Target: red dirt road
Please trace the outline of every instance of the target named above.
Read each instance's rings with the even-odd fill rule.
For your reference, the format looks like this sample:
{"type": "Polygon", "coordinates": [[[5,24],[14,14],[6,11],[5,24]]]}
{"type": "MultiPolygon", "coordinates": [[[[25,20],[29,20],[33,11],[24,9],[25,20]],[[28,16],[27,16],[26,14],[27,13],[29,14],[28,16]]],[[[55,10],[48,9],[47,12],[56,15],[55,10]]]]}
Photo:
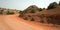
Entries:
{"type": "Polygon", "coordinates": [[[20,18],[16,15],[0,15],[0,30],[60,30],[60,28],[53,27],[49,27],[47,26],[41,25],[37,23],[30,22],[26,21],[21,18],[20,18]]]}

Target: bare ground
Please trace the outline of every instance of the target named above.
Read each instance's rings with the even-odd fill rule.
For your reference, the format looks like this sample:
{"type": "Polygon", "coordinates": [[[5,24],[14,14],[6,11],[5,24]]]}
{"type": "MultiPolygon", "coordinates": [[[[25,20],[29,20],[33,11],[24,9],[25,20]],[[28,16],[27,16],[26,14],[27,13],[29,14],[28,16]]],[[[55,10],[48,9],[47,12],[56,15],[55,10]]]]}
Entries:
{"type": "Polygon", "coordinates": [[[56,27],[52,27],[45,25],[35,22],[33,22],[27,21],[23,19],[18,17],[18,15],[0,15],[0,30],[60,30],[60,28],[56,27]]]}

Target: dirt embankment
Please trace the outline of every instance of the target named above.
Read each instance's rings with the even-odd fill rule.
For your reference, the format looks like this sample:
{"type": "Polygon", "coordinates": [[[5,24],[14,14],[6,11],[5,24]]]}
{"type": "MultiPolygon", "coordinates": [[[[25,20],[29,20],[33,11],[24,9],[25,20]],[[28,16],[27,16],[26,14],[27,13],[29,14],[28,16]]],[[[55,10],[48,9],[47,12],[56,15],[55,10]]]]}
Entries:
{"type": "Polygon", "coordinates": [[[4,15],[0,16],[0,30],[60,30],[60,28],[56,27],[52,27],[44,25],[37,23],[29,21],[25,21],[24,19],[18,17],[18,15],[4,15]]]}
{"type": "Polygon", "coordinates": [[[26,20],[32,21],[43,22],[41,23],[53,24],[60,24],[60,6],[57,6],[57,7],[53,9],[45,10],[35,13],[27,13],[19,16],[22,18],[26,20]]]}

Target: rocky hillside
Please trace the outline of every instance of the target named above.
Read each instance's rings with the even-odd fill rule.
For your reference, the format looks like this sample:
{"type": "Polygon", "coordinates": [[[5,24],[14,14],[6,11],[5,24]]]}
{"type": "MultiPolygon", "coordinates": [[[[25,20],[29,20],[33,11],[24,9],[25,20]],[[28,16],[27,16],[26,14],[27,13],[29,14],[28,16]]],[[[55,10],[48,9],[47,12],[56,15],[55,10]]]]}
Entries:
{"type": "Polygon", "coordinates": [[[32,5],[30,6],[23,11],[26,13],[35,13],[39,11],[39,9],[36,5],[32,5]]]}
{"type": "Polygon", "coordinates": [[[39,11],[38,7],[34,6],[31,6],[26,9],[28,13],[25,13],[25,14],[18,16],[26,20],[39,22],[41,23],[54,24],[60,24],[60,5],[59,5],[57,6],[56,7],[52,9],[44,10],[39,12],[38,9],[39,11]],[[28,12],[32,12],[30,11],[33,10],[37,12],[35,13],[30,13],[28,12]]]}

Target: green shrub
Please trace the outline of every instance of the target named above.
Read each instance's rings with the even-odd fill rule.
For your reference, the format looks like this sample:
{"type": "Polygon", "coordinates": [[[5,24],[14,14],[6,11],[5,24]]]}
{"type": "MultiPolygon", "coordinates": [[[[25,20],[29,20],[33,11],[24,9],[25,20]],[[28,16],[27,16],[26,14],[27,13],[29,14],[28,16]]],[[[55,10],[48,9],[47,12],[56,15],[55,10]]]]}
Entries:
{"type": "Polygon", "coordinates": [[[55,2],[52,3],[51,2],[47,9],[51,9],[56,8],[54,7],[58,4],[55,2]]]}
{"type": "Polygon", "coordinates": [[[60,6],[60,2],[59,0],[59,4],[60,6]]]}
{"type": "Polygon", "coordinates": [[[39,11],[42,11],[44,9],[40,8],[39,7],[39,11]]]}

